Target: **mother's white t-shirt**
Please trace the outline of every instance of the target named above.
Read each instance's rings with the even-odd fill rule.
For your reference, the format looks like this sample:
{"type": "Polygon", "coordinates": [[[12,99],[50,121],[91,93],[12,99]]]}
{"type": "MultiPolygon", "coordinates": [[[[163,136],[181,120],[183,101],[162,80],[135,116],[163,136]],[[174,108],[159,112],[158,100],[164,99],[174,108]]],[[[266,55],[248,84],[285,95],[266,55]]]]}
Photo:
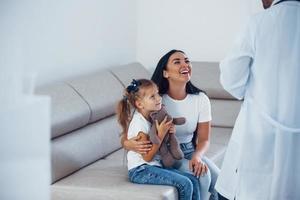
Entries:
{"type": "Polygon", "coordinates": [[[204,93],[200,92],[199,94],[189,94],[182,100],[176,100],[165,94],[162,97],[162,102],[165,106],[167,111],[173,118],[180,117],[185,117],[186,121],[185,124],[176,126],[176,135],[180,143],[186,143],[191,142],[193,137],[193,133],[197,127],[197,123],[206,122],[211,121],[211,107],[209,99],[204,93]]]}

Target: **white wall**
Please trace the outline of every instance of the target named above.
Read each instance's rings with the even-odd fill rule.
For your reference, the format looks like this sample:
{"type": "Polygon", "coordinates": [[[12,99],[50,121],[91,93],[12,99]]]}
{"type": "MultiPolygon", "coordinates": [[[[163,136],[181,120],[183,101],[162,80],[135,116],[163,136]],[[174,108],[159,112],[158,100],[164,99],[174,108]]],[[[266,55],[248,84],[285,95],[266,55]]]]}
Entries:
{"type": "Polygon", "coordinates": [[[144,64],[149,69],[154,68],[160,57],[168,51],[172,49],[179,49],[183,50],[187,53],[191,60],[204,61],[220,61],[226,54],[229,50],[237,33],[249,15],[257,11],[260,6],[260,0],[228,0],[224,1],[208,0],[191,0],[187,1],[177,0],[141,0],[137,2],[138,17],[137,52],[137,60],[144,64]]]}
{"type": "MultiPolygon", "coordinates": [[[[17,59],[21,61],[17,64],[23,66],[26,72],[30,71],[34,71],[38,72],[38,85],[41,85],[68,77],[74,76],[92,71],[113,65],[131,62],[136,60],[136,35],[137,31],[136,0],[63,0],[31,0],[23,1],[5,0],[0,3],[1,10],[5,12],[1,16],[3,23],[1,23],[0,42],[19,40],[12,46],[7,45],[0,51],[9,52],[19,51],[17,59]],[[5,29],[16,30],[13,35],[9,33],[3,33],[5,29]]],[[[11,60],[9,64],[15,65],[11,60]]]]}
{"type": "MultiPolygon", "coordinates": [[[[0,22],[1,26],[0,37],[0,52],[4,61],[0,65],[2,69],[6,67],[23,68],[26,73],[33,71],[38,73],[37,85],[41,85],[113,65],[122,64],[134,61],[139,61],[149,69],[154,68],[159,58],[169,50],[174,48],[184,50],[192,60],[205,61],[218,61],[223,58],[228,51],[238,31],[249,15],[257,11],[260,6],[260,0],[229,0],[225,1],[203,0],[191,0],[187,1],[177,0],[72,0],[28,0],[24,1],[12,0],[3,0],[0,4],[1,15],[0,22]]],[[[20,70],[15,70],[15,78],[17,81],[16,75],[20,70]]]]}

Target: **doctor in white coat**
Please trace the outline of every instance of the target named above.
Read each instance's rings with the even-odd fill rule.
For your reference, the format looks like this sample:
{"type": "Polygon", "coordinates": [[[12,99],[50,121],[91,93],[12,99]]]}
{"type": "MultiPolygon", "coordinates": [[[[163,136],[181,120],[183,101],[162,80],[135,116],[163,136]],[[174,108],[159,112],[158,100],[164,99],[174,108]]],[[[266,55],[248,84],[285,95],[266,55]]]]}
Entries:
{"type": "MultiPolygon", "coordinates": [[[[221,75],[220,79],[224,88],[237,98],[244,100],[231,137],[216,186],[217,191],[223,196],[229,199],[244,200],[300,200],[300,194],[300,4],[299,0],[287,0],[283,1],[271,0],[271,7],[252,17],[245,29],[235,43],[233,51],[220,65],[221,75]]],[[[264,8],[268,4],[264,1],[264,8]]]]}

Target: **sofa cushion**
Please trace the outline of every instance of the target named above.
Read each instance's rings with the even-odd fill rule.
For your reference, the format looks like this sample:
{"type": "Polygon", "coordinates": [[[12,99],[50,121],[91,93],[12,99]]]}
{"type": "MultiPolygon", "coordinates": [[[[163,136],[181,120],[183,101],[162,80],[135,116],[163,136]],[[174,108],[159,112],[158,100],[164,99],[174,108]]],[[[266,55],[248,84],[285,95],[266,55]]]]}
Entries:
{"type": "Polygon", "coordinates": [[[150,79],[151,77],[151,76],[150,72],[145,69],[140,63],[130,63],[130,64],[118,66],[119,67],[112,67],[110,70],[111,73],[122,83],[123,87],[127,87],[127,85],[129,85],[133,78],[134,79],[142,79],[140,78],[150,79]]]}
{"type": "Polygon", "coordinates": [[[52,182],[54,182],[61,178],[66,176],[75,171],[103,157],[121,147],[119,135],[120,129],[117,125],[115,116],[104,119],[99,122],[88,125],[82,129],[77,130],[71,133],[52,140],[52,182]]]}
{"type": "Polygon", "coordinates": [[[124,150],[119,150],[105,158],[92,164],[62,180],[57,182],[51,187],[53,199],[60,200],[93,199],[97,200],[102,199],[127,200],[127,199],[136,200],[144,199],[147,200],[155,200],[160,199],[173,200],[177,199],[177,192],[175,188],[170,186],[148,185],[129,183],[126,166],[123,163],[124,150]]]}
{"type": "MultiPolygon", "coordinates": [[[[140,199],[152,200],[163,199],[173,200],[178,199],[177,192],[174,187],[166,186],[152,185],[134,184],[129,182],[126,167],[126,153],[122,148],[96,162],[57,182],[51,186],[52,198],[58,200],[70,200],[93,199],[97,200],[102,199],[111,199],[120,200],[133,199],[131,200],[140,199]]],[[[223,128],[213,127],[211,137],[211,145],[206,155],[220,167],[222,161],[225,153],[227,144],[231,135],[232,128],[223,128]]]]}
{"type": "Polygon", "coordinates": [[[79,96],[75,90],[68,85],[64,83],[59,83],[57,84],[36,89],[36,93],[39,94],[47,95],[51,97],[51,137],[54,138],[84,126],[88,123],[90,116],[90,110],[88,106],[84,100],[79,96]]]}
{"type": "Polygon", "coordinates": [[[221,167],[225,153],[227,146],[228,143],[231,136],[232,130],[232,128],[214,127],[212,127],[211,134],[210,145],[208,151],[206,152],[206,156],[212,160],[220,169],[221,167]]]}
{"type": "Polygon", "coordinates": [[[242,103],[242,101],[231,100],[211,99],[210,98],[211,103],[212,117],[212,126],[223,127],[233,127],[235,123],[235,121],[240,110],[240,107],[242,103]]]}
{"type": "Polygon", "coordinates": [[[225,99],[235,99],[234,97],[230,95],[227,91],[225,91],[219,81],[220,76],[219,63],[217,62],[192,62],[192,76],[191,80],[194,85],[205,91],[210,98],[225,99]]]}
{"type": "Polygon", "coordinates": [[[78,93],[86,102],[89,106],[91,111],[91,116],[89,122],[91,123],[111,115],[115,113],[116,103],[120,100],[122,96],[123,88],[119,81],[107,70],[100,70],[100,71],[71,80],[67,81],[78,93]]]}

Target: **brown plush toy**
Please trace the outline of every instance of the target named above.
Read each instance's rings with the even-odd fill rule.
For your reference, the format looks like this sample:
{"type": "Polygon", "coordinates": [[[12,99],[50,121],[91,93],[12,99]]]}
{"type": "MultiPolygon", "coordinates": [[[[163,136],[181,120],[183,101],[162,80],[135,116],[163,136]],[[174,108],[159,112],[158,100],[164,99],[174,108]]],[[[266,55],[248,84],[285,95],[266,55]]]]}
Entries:
{"type": "MultiPolygon", "coordinates": [[[[175,162],[175,160],[179,160],[183,158],[184,154],[182,152],[175,134],[171,133],[167,133],[164,138],[161,144],[159,151],[160,156],[164,167],[168,168],[173,166],[175,162]]],[[[185,118],[183,117],[177,118],[172,118],[167,112],[163,105],[161,109],[161,110],[153,112],[150,115],[152,125],[149,134],[149,138],[151,142],[155,144],[159,144],[160,140],[157,135],[157,131],[155,121],[156,119],[160,124],[163,120],[167,115],[167,121],[169,121],[173,119],[173,124],[177,125],[181,125],[185,123],[185,118]]]]}

